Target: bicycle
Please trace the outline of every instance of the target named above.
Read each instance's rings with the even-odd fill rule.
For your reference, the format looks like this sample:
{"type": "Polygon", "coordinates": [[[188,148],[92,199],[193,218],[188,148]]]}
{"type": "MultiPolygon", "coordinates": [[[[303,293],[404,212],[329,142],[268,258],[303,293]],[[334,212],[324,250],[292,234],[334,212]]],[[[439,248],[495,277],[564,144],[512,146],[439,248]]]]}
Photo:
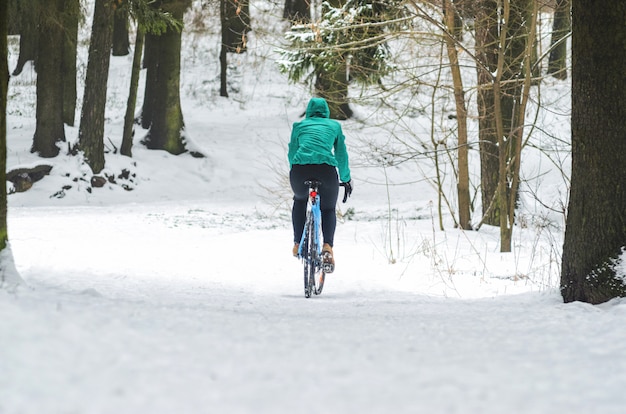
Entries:
{"type": "MultiPolygon", "coordinates": [[[[333,271],[331,263],[325,262],[322,252],[323,240],[321,229],[321,216],[320,197],[318,190],[322,183],[314,178],[303,183],[309,187],[309,194],[307,204],[307,210],[305,224],[301,240],[298,249],[298,257],[303,260],[304,268],[304,292],[306,298],[310,298],[312,294],[319,295],[322,293],[326,272],[330,273],[333,271]]],[[[343,202],[345,203],[348,196],[347,191],[344,195],[343,202]]],[[[341,185],[345,187],[343,183],[341,185]]]]}

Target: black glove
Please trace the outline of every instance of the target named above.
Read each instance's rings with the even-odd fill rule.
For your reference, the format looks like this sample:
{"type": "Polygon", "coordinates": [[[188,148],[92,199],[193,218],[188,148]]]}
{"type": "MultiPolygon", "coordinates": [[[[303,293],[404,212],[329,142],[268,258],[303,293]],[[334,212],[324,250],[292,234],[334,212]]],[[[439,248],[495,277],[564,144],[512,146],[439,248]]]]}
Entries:
{"type": "Polygon", "coordinates": [[[345,203],[346,203],[347,199],[351,196],[353,188],[351,181],[350,179],[350,181],[343,183],[340,184],[340,186],[344,187],[344,196],[342,202],[345,203]]]}

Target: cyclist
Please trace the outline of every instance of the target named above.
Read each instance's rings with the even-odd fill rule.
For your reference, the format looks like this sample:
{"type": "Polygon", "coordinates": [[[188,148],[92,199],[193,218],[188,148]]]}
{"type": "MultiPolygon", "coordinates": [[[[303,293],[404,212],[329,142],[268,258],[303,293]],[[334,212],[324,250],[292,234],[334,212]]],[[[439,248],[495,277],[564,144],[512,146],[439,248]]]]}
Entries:
{"type": "Polygon", "coordinates": [[[321,199],[322,227],[324,242],[322,252],[325,262],[331,264],[330,269],[334,270],[334,258],[332,249],[334,244],[334,236],[336,225],[336,217],[335,208],[338,196],[339,186],[339,179],[344,183],[346,194],[350,195],[352,191],[351,178],[347,151],[341,125],[335,120],[329,119],[330,112],[326,99],[315,97],[308,102],[305,119],[293,125],[288,151],[288,157],[290,165],[290,182],[294,195],[292,218],[294,237],[293,255],[297,256],[306,218],[308,187],[303,182],[310,179],[316,179],[322,183],[318,190],[321,199]]]}

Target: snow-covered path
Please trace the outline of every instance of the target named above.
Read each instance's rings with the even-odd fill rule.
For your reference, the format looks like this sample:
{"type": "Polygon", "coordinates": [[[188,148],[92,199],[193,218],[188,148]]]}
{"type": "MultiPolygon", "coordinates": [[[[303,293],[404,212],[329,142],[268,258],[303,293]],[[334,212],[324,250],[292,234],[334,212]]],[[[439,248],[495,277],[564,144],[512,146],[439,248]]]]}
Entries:
{"type": "MultiPolygon", "coordinates": [[[[289,230],[285,222],[256,220],[254,213],[199,205],[184,208],[168,203],[109,207],[45,208],[15,209],[11,215],[12,245],[19,271],[32,288],[12,293],[0,291],[0,326],[0,413],[390,413],[621,413],[626,402],[626,340],[623,324],[626,304],[618,301],[607,305],[562,304],[556,292],[530,293],[472,299],[436,297],[406,287],[394,276],[395,268],[370,258],[364,243],[353,237],[350,222],[339,229],[343,246],[335,251],[342,259],[320,298],[303,299],[299,263],[288,256],[289,230]]],[[[359,234],[367,232],[367,225],[359,222],[359,234]]]]}

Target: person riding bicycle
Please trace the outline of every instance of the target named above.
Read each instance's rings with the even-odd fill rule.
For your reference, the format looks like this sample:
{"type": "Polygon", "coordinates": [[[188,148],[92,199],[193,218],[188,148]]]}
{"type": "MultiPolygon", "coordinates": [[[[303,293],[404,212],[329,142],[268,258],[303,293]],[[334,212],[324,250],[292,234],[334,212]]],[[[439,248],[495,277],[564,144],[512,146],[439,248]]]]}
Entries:
{"type": "Polygon", "coordinates": [[[304,182],[310,179],[316,179],[323,184],[317,189],[321,199],[322,229],[324,244],[322,251],[325,263],[331,263],[330,270],[334,270],[334,258],[332,249],[334,244],[334,235],[336,227],[336,215],[335,210],[339,189],[339,178],[343,184],[347,197],[352,193],[352,187],[348,156],[343,133],[339,122],[329,118],[330,112],[326,99],[315,97],[310,99],[306,111],[306,116],[304,120],[294,123],[288,148],[288,157],[290,165],[290,182],[294,195],[294,199],[292,211],[292,220],[294,235],[294,246],[292,252],[294,256],[298,256],[298,250],[306,218],[308,187],[304,182]]]}

